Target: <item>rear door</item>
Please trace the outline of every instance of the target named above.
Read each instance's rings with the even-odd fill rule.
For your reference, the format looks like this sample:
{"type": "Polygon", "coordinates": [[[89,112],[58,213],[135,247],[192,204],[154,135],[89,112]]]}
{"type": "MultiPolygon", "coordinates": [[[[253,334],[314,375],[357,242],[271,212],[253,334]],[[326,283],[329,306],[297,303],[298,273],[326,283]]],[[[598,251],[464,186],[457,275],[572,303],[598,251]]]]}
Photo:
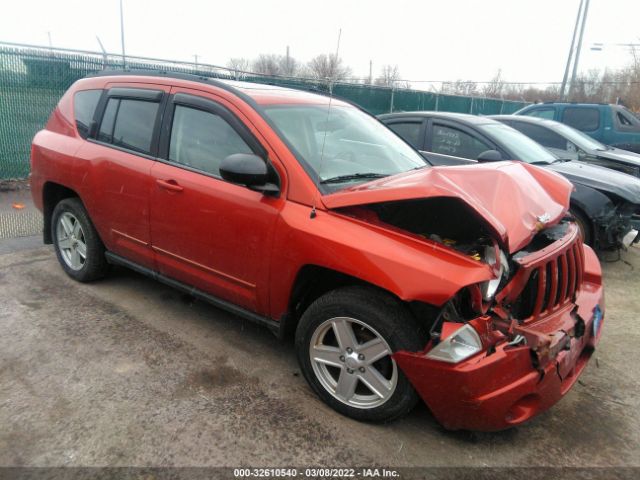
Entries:
{"type": "Polygon", "coordinates": [[[92,208],[92,217],[108,249],[113,252],[150,268],[154,268],[154,257],[150,242],[149,217],[149,196],[151,189],[150,171],[157,153],[157,142],[164,99],[170,88],[162,85],[135,83],[109,84],[98,106],[94,123],[90,128],[89,137],[78,156],[85,158],[93,163],[92,171],[93,181],[91,196],[92,208]]]}
{"type": "Polygon", "coordinates": [[[159,272],[203,291],[252,311],[266,312],[270,249],[274,228],[285,198],[264,195],[246,187],[230,183],[221,178],[219,168],[221,161],[229,155],[237,153],[254,153],[266,159],[266,150],[232,110],[232,105],[212,94],[175,87],[168,103],[162,130],[160,159],[152,168],[151,219],[151,236],[159,272]]]}

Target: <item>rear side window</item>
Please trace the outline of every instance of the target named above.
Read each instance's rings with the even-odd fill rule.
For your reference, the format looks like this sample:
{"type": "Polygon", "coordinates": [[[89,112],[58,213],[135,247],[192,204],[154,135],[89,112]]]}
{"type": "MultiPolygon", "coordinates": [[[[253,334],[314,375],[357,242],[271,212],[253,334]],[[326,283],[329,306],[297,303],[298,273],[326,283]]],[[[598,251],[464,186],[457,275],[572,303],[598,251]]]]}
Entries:
{"type": "Polygon", "coordinates": [[[629,131],[638,131],[640,128],[640,121],[635,115],[624,108],[618,108],[620,107],[611,109],[615,115],[616,125],[624,130],[629,131]]]}
{"type": "Polygon", "coordinates": [[[176,104],[172,125],[169,150],[169,160],[173,162],[191,167],[219,177],[219,168],[223,159],[230,155],[238,153],[252,153],[251,149],[235,130],[220,116],[213,113],[176,104]]]}
{"type": "Polygon", "coordinates": [[[98,140],[135,151],[143,153],[150,153],[155,122],[160,103],[131,99],[110,98],[105,109],[98,136],[98,140]]]}
{"type": "Polygon", "coordinates": [[[77,92],[74,96],[74,115],[77,129],[81,137],[86,139],[88,137],[91,123],[92,122],[97,105],[102,94],[102,90],[86,90],[77,92]]]}
{"type": "Polygon", "coordinates": [[[537,109],[534,109],[525,113],[525,115],[540,118],[553,120],[554,118],[554,113],[555,113],[553,108],[541,108],[537,109]]]}
{"type": "Polygon", "coordinates": [[[508,125],[514,128],[538,143],[545,147],[563,150],[567,150],[567,140],[550,129],[540,126],[523,122],[507,122],[508,125]]]}
{"type": "Polygon", "coordinates": [[[420,137],[421,123],[417,122],[407,122],[403,123],[395,123],[387,125],[388,127],[416,149],[422,148],[422,143],[420,137]]]}
{"type": "Polygon", "coordinates": [[[631,120],[621,113],[623,112],[617,112],[618,122],[619,120],[620,125],[625,126],[631,126],[632,124],[631,120]]]}
{"type": "Polygon", "coordinates": [[[599,129],[600,117],[599,110],[595,108],[587,108],[569,107],[564,110],[563,119],[563,123],[564,123],[582,131],[593,131],[599,129]]]}

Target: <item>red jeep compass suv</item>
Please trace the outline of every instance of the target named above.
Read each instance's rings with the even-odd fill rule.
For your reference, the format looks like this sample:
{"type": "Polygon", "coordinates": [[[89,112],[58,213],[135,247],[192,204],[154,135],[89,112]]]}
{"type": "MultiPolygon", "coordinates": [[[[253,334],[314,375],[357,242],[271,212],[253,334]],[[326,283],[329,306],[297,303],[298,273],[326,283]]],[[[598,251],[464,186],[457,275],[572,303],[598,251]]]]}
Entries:
{"type": "Polygon", "coordinates": [[[77,281],[91,281],[104,275],[109,264],[124,265],[268,327],[283,337],[293,334],[300,366],[312,389],[335,410],[357,419],[383,421],[406,414],[421,397],[445,428],[495,430],[519,424],[551,406],[569,390],[585,366],[599,338],[604,309],[601,270],[593,251],[582,244],[577,227],[567,217],[571,184],[555,174],[522,163],[508,162],[452,167],[432,167],[415,150],[371,116],[347,103],[316,94],[268,86],[165,73],[112,72],[79,80],[63,96],[47,124],[33,139],[31,184],[34,200],[45,216],[44,241],[53,243],[62,268],[77,281]]]}

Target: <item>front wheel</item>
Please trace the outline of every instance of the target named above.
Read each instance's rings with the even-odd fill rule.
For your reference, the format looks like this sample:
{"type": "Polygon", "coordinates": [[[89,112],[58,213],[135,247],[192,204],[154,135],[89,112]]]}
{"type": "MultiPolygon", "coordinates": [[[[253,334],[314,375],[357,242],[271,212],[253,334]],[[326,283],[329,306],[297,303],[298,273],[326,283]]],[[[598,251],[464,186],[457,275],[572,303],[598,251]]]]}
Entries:
{"type": "Polygon", "coordinates": [[[571,214],[574,217],[576,225],[578,226],[579,230],[583,243],[593,247],[593,237],[591,231],[590,223],[587,219],[586,215],[581,212],[573,208],[569,210],[571,214]]]}
{"type": "Polygon", "coordinates": [[[400,302],[386,293],[363,287],[348,287],[327,293],[311,304],[301,319],[296,332],[296,349],[300,366],[307,381],[323,401],[339,412],[357,420],[378,421],[389,421],[408,413],[418,401],[417,394],[392,357],[393,353],[400,350],[418,351],[424,348],[425,342],[421,331],[413,317],[400,302]]]}

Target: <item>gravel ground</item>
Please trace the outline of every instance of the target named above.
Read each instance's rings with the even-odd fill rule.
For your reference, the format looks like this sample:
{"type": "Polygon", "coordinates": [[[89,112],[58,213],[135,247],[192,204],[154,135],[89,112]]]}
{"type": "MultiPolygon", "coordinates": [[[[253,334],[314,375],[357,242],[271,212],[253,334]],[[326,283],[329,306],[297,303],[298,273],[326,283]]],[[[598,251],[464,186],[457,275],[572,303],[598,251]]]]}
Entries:
{"type": "Polygon", "coordinates": [[[640,340],[638,283],[640,272],[640,249],[634,247],[615,263],[605,263],[607,311],[602,342],[578,383],[557,406],[521,427],[493,434],[444,431],[422,405],[405,418],[388,425],[361,424],[336,414],[315,397],[300,374],[291,345],[280,343],[270,332],[132,272],[116,269],[107,279],[91,284],[76,284],[58,267],[51,247],[41,245],[33,238],[0,242],[0,466],[288,466],[323,465],[450,466],[511,466],[640,467],[640,340]]]}

